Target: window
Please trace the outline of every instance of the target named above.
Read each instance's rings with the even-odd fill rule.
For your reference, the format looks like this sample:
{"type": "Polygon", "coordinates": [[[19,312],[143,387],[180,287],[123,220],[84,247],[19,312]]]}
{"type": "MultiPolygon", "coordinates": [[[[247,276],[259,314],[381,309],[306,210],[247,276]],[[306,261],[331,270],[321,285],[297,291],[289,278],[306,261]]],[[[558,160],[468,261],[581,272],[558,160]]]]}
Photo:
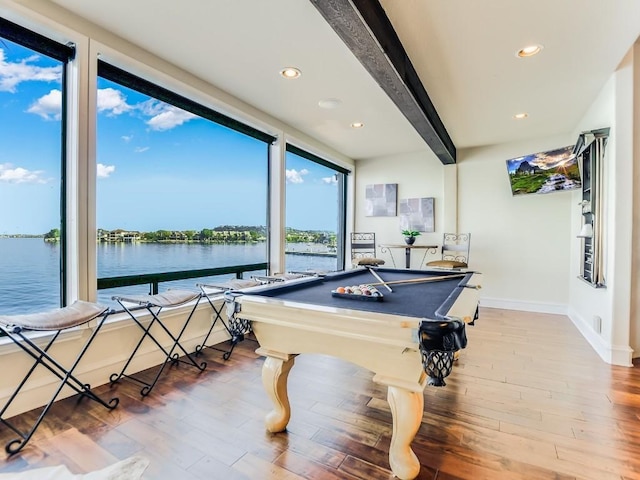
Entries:
{"type": "MultiPolygon", "coordinates": [[[[97,174],[98,278],[194,270],[267,262],[268,147],[272,137],[104,62],[99,62],[97,102],[97,174]]],[[[205,279],[166,283],[163,287],[187,286],[191,288],[205,279]]],[[[126,293],[150,293],[148,285],[126,286],[126,293]]],[[[100,301],[107,304],[114,291],[98,291],[100,301]]]]}
{"type": "Polygon", "coordinates": [[[74,49],[0,18],[0,179],[0,244],[0,302],[2,314],[30,313],[59,307],[65,304],[65,274],[64,270],[65,244],[65,129],[66,68],[74,53],[74,49]]]}
{"type": "Polygon", "coordinates": [[[330,271],[344,269],[345,194],[346,175],[348,171],[329,162],[292,145],[287,145],[286,162],[286,234],[285,259],[287,271],[298,271],[315,270],[330,271]]]}

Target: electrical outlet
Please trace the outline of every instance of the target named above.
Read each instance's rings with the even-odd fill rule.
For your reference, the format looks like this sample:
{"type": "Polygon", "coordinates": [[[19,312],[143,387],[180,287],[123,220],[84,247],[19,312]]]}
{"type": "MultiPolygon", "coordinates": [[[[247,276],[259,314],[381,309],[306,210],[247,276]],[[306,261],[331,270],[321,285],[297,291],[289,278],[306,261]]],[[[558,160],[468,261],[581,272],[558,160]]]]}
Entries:
{"type": "Polygon", "coordinates": [[[597,333],[601,333],[602,324],[602,320],[600,316],[596,315],[594,315],[592,319],[592,324],[593,328],[597,333]]]}

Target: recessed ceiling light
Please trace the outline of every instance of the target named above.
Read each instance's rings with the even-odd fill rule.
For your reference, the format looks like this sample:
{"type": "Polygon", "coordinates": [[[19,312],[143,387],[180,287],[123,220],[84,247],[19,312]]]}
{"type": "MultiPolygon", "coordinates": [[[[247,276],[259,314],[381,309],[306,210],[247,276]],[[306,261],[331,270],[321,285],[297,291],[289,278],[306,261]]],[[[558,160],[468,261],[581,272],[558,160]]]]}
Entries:
{"type": "Polygon", "coordinates": [[[319,107],[326,109],[334,109],[340,106],[342,102],[341,101],[340,99],[334,98],[329,98],[327,99],[323,99],[318,102],[319,107]]]}
{"type": "Polygon", "coordinates": [[[543,46],[538,44],[534,44],[536,45],[531,45],[524,47],[516,52],[516,56],[521,58],[525,58],[533,56],[539,53],[543,48],[543,46]]]}
{"type": "Polygon", "coordinates": [[[523,119],[528,117],[528,114],[524,112],[522,113],[520,113],[513,115],[514,120],[515,119],[523,119]]]}
{"type": "Polygon", "coordinates": [[[284,78],[289,79],[295,79],[301,76],[301,72],[299,69],[292,67],[287,67],[280,71],[280,73],[284,78]]]}
{"type": "Polygon", "coordinates": [[[360,122],[353,122],[351,125],[352,128],[358,129],[364,127],[364,123],[360,122]]]}

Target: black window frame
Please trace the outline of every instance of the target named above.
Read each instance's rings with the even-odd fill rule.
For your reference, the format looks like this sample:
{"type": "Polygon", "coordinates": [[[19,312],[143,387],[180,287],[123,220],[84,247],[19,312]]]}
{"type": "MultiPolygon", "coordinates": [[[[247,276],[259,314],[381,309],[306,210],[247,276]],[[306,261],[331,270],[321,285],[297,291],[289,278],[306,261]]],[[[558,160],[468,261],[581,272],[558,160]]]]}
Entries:
{"type": "Polygon", "coordinates": [[[338,206],[339,216],[336,235],[337,243],[337,255],[336,264],[344,269],[345,268],[346,230],[346,217],[347,195],[347,177],[352,171],[343,167],[290,143],[287,143],[284,151],[297,155],[310,161],[336,171],[338,174],[338,206]]]}
{"type": "Polygon", "coordinates": [[[103,60],[98,59],[98,76],[119,84],[164,102],[231,129],[272,145],[276,141],[276,137],[214,110],[199,103],[120,68],[103,60]]]}
{"type": "MultiPolygon", "coordinates": [[[[102,78],[188,112],[234,131],[265,143],[267,155],[266,160],[267,170],[266,213],[266,231],[270,232],[269,217],[271,208],[270,204],[271,146],[276,142],[277,137],[219,112],[198,102],[132,73],[105,60],[97,59],[97,76],[102,78]]],[[[108,278],[97,278],[98,289],[125,286],[139,284],[133,277],[165,276],[165,281],[188,278],[199,278],[191,276],[181,276],[177,278],[172,278],[172,272],[156,274],[123,277],[121,282],[118,277],[108,278]]],[[[151,287],[153,293],[157,293],[158,280],[153,280],[151,287]]],[[[267,272],[269,268],[269,241],[266,254],[267,259],[266,266],[267,272]]],[[[238,276],[242,277],[242,272],[236,272],[238,276]]],[[[225,270],[230,267],[221,267],[220,270],[225,270]]],[[[188,271],[178,273],[188,273],[188,271]]]]}
{"type": "Polygon", "coordinates": [[[64,44],[13,22],[4,18],[0,17],[0,39],[5,39],[30,49],[61,62],[62,66],[61,90],[62,94],[61,105],[61,152],[60,163],[61,167],[60,188],[60,284],[60,307],[67,305],[67,287],[68,275],[66,269],[68,255],[67,246],[67,170],[68,166],[67,137],[68,126],[67,122],[68,76],[68,65],[75,57],[76,50],[75,45],[71,42],[64,44]]]}

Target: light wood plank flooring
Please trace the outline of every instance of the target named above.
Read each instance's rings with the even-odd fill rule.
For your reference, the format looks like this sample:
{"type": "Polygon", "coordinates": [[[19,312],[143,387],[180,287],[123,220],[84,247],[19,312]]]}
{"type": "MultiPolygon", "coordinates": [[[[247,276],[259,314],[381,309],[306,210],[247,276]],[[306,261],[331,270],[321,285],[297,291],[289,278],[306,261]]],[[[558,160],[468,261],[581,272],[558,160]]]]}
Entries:
{"type": "MultiPolygon", "coordinates": [[[[288,380],[293,415],[286,433],[272,435],[265,432],[262,417],[271,408],[261,383],[262,359],[253,352],[257,344],[247,340],[237,347],[230,360],[225,362],[218,351],[206,350],[207,370],[201,374],[183,365],[168,370],[149,397],[141,399],[138,386],[126,381],[111,389],[122,401],[111,413],[94,402],[69,399],[58,402],[26,448],[16,456],[0,458],[0,474],[65,463],[76,474],[98,469],[137,453],[152,460],[144,479],[299,480],[370,480],[391,478],[387,455],[391,432],[391,419],[385,389],[373,383],[368,371],[335,358],[317,355],[299,355],[288,380]]],[[[425,416],[412,447],[423,465],[418,479],[457,480],[584,479],[603,480],[640,479],[640,369],[609,366],[600,359],[566,317],[483,308],[477,325],[468,328],[469,346],[462,353],[446,387],[425,389],[425,416]]],[[[0,425],[1,446],[14,436],[0,425]]],[[[21,421],[34,417],[31,411],[19,417],[21,421]]],[[[97,393],[110,392],[109,386],[101,386],[97,393]]]]}

